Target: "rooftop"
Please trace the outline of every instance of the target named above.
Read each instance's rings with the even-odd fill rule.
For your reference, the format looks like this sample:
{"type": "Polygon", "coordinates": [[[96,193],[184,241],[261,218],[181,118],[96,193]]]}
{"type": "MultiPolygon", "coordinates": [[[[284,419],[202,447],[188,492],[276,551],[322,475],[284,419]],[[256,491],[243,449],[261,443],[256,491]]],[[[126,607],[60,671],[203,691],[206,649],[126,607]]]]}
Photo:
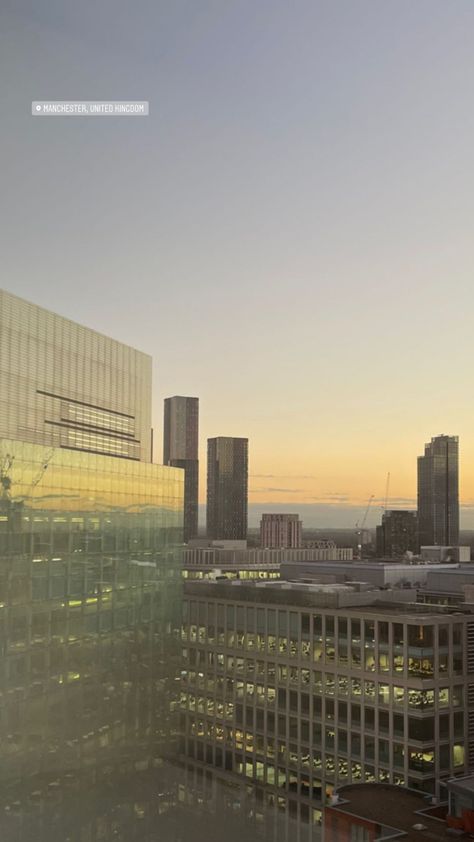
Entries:
{"type": "Polygon", "coordinates": [[[364,613],[415,616],[417,621],[423,617],[430,619],[435,615],[442,616],[473,614],[474,606],[460,605],[453,606],[437,605],[416,602],[416,589],[410,588],[397,589],[375,588],[361,590],[350,584],[290,583],[282,580],[249,582],[240,580],[231,580],[224,578],[216,580],[186,580],[184,584],[184,593],[196,597],[244,602],[287,605],[311,608],[327,608],[333,610],[359,610],[364,613]]]}
{"type": "Polygon", "coordinates": [[[448,780],[448,789],[462,793],[463,792],[468,792],[474,794],[474,775],[468,775],[463,777],[457,778],[453,778],[448,780]]]}
{"type": "Polygon", "coordinates": [[[371,821],[379,825],[379,831],[376,836],[376,841],[399,835],[409,842],[422,842],[453,839],[444,820],[448,808],[444,805],[434,806],[430,805],[430,796],[394,785],[382,784],[355,784],[342,787],[336,791],[342,801],[330,809],[350,814],[371,821]],[[421,825],[424,829],[414,829],[414,825],[421,825]]]}

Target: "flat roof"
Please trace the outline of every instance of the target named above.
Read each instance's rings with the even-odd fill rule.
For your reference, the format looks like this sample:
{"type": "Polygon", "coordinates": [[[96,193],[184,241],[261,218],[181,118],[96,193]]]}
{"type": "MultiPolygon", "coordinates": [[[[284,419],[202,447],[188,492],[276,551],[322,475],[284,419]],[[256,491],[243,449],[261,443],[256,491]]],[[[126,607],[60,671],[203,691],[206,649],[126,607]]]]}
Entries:
{"type": "Polygon", "coordinates": [[[197,597],[274,605],[305,608],[311,610],[324,608],[340,612],[349,610],[367,614],[377,614],[412,617],[417,622],[424,617],[428,621],[436,617],[473,615],[474,605],[434,605],[416,602],[416,589],[411,588],[393,589],[372,589],[359,591],[351,587],[349,583],[343,585],[331,584],[288,583],[284,580],[265,581],[229,580],[225,578],[215,580],[184,580],[184,593],[197,597]]]}
{"type": "Polygon", "coordinates": [[[448,787],[449,790],[453,790],[459,792],[467,791],[473,793],[474,793],[474,775],[469,775],[464,777],[458,778],[452,778],[447,781],[448,787]]]}
{"type": "Polygon", "coordinates": [[[336,790],[342,802],[331,806],[332,809],[374,822],[380,826],[380,832],[376,835],[376,839],[383,839],[399,835],[411,842],[423,840],[440,840],[453,839],[444,820],[447,810],[447,805],[431,806],[430,797],[423,793],[388,784],[362,784],[347,785],[336,790]],[[423,825],[424,829],[414,829],[413,825],[423,825]]]}
{"type": "Polygon", "coordinates": [[[429,571],[431,572],[440,573],[444,575],[455,576],[474,576],[474,563],[470,562],[470,563],[467,562],[461,566],[456,565],[449,568],[449,570],[446,566],[438,565],[433,565],[433,569],[429,571]]]}
{"type": "MultiPolygon", "coordinates": [[[[379,560],[375,559],[371,560],[364,559],[364,560],[335,559],[295,560],[289,559],[286,563],[289,565],[308,565],[326,567],[333,565],[342,568],[346,567],[350,569],[365,569],[369,570],[380,569],[412,570],[420,567],[424,569],[435,570],[453,571],[458,569],[462,563],[464,567],[470,563],[467,562],[463,563],[457,562],[452,563],[446,562],[439,562],[428,560],[418,560],[411,562],[399,561],[379,560]]],[[[472,565],[474,571],[474,561],[472,565]]]]}

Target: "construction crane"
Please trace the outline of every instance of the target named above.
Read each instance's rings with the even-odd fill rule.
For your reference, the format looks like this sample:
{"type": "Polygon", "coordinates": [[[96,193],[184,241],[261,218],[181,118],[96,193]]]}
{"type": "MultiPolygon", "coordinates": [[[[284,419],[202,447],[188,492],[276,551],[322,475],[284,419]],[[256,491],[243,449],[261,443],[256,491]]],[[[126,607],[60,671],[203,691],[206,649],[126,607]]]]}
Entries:
{"type": "Polygon", "coordinates": [[[8,452],[2,459],[0,463],[0,477],[1,497],[4,499],[9,499],[12,482],[10,474],[14,459],[8,452]]]}
{"type": "Polygon", "coordinates": [[[30,493],[38,485],[48,467],[51,460],[54,454],[54,448],[51,448],[47,453],[45,458],[42,463],[40,468],[33,480],[30,487],[30,493]]]}
{"type": "Polygon", "coordinates": [[[362,556],[363,533],[370,507],[374,498],[374,494],[371,494],[368,500],[367,505],[360,527],[358,521],[356,524],[356,533],[359,539],[357,545],[358,555],[361,560],[362,556]]]}
{"type": "MultiPolygon", "coordinates": [[[[4,500],[11,500],[11,490],[12,486],[11,471],[14,461],[14,457],[7,453],[3,458],[0,458],[0,497],[4,500]]],[[[31,496],[34,489],[42,479],[54,455],[54,448],[51,448],[47,453],[39,469],[33,478],[30,488],[28,490],[28,494],[14,500],[15,503],[24,502],[26,496],[31,496]]]]}

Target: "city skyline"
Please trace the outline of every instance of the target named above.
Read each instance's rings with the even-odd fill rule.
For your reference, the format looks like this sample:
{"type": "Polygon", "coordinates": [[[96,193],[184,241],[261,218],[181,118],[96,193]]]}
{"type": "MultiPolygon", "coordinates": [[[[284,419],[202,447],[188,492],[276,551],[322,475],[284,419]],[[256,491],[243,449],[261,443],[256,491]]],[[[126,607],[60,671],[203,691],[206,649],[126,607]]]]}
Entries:
{"type": "MultiPolygon", "coordinates": [[[[472,355],[472,245],[474,119],[467,107],[474,62],[469,34],[474,26],[473,3],[458,0],[455,12],[443,2],[422,0],[405,8],[370,2],[302,3],[297,10],[274,2],[223,7],[143,3],[138,11],[122,1],[79,10],[54,0],[47,6],[27,0],[20,6],[7,2],[2,10],[0,94],[6,102],[0,151],[9,163],[3,183],[2,240],[4,288],[132,345],[153,356],[155,452],[160,453],[162,401],[169,394],[199,394],[201,409],[201,503],[205,498],[205,440],[210,437],[247,435],[252,443],[249,491],[250,505],[303,505],[305,525],[354,524],[371,493],[383,500],[386,473],[391,471],[392,506],[416,506],[416,464],[420,443],[443,431],[460,435],[462,525],[474,525],[474,440],[470,422],[474,408],[466,362],[472,355]],[[30,103],[40,93],[51,98],[150,98],[150,116],[143,120],[31,120],[30,103]],[[110,32],[105,61],[103,41],[89,33],[110,32]]],[[[376,524],[375,510],[369,513],[368,525],[376,524]]]]}
{"type": "Polygon", "coordinates": [[[0,5],[0,158],[2,162],[0,320],[0,597],[2,641],[0,680],[0,839],[10,842],[222,842],[368,842],[403,835],[442,842],[474,831],[474,404],[469,361],[474,355],[474,220],[473,0],[380,3],[375,0],[237,0],[152,0],[73,3],[62,0],[4,0],[0,5]]]}
{"type": "MultiPolygon", "coordinates": [[[[368,498],[360,496],[351,498],[349,492],[323,491],[319,497],[311,497],[311,490],[318,477],[307,474],[300,475],[254,474],[250,463],[248,501],[248,523],[250,528],[258,527],[262,515],[270,506],[278,513],[300,514],[307,528],[352,528],[365,512],[368,498]],[[295,480],[307,487],[297,489],[276,487],[270,483],[283,479],[288,486],[295,480]]],[[[387,509],[417,509],[416,482],[420,443],[415,446],[417,454],[411,467],[416,493],[412,496],[396,496],[397,486],[397,473],[392,471],[389,497],[387,501],[381,488],[374,496],[368,512],[367,527],[372,528],[379,524],[387,502],[387,509]]],[[[198,522],[200,530],[205,525],[206,475],[206,441],[200,432],[197,451],[200,456],[198,522]]],[[[165,462],[165,426],[163,415],[158,419],[153,411],[152,421],[154,433],[153,448],[155,463],[165,462]]],[[[460,529],[474,528],[474,499],[464,498],[460,493],[460,529]]],[[[87,325],[87,329],[96,334],[98,342],[105,340],[114,342],[106,332],[87,325]]],[[[13,295],[13,301],[17,300],[20,307],[34,308],[38,302],[29,302],[20,296],[13,295]]],[[[70,321],[74,327],[75,322],[69,315],[52,311],[50,315],[57,319],[70,321]]],[[[199,408],[199,398],[184,398],[176,394],[173,399],[166,397],[163,401],[178,400],[194,401],[199,408]]],[[[460,464],[461,490],[464,468],[462,458],[464,441],[462,442],[460,464]]],[[[407,452],[402,452],[398,461],[398,468],[407,461],[407,452]]],[[[138,356],[147,357],[139,347],[135,352],[138,356]]],[[[346,486],[350,484],[350,476],[345,477],[346,486]]],[[[11,299],[12,294],[5,290],[4,294],[11,299]]],[[[153,382],[156,375],[154,371],[152,377],[153,382]]],[[[144,410],[149,413],[149,405],[144,410]]]]}

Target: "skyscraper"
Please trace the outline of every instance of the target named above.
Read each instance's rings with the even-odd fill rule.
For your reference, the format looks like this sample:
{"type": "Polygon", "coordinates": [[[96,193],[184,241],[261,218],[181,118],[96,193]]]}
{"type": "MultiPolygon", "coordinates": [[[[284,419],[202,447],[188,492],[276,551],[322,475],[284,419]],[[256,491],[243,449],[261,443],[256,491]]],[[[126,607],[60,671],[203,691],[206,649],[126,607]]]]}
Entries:
{"type": "Polygon", "coordinates": [[[199,408],[199,399],[195,397],[174,396],[164,399],[164,420],[163,463],[167,465],[184,469],[185,473],[184,508],[184,538],[185,542],[198,535],[198,491],[199,471],[198,448],[199,408]]]}
{"type": "Polygon", "coordinates": [[[455,546],[459,544],[459,479],[458,436],[439,435],[425,445],[425,454],[418,458],[418,533],[420,546],[438,545],[443,546],[455,546]]]}
{"type": "Polygon", "coordinates": [[[208,440],[207,489],[207,536],[211,539],[238,540],[247,540],[248,490],[248,438],[216,437],[208,440]]]}
{"type": "Polygon", "coordinates": [[[260,526],[260,543],[262,548],[298,548],[302,546],[302,523],[299,519],[298,514],[285,514],[273,513],[271,514],[262,514],[260,526]]]}

